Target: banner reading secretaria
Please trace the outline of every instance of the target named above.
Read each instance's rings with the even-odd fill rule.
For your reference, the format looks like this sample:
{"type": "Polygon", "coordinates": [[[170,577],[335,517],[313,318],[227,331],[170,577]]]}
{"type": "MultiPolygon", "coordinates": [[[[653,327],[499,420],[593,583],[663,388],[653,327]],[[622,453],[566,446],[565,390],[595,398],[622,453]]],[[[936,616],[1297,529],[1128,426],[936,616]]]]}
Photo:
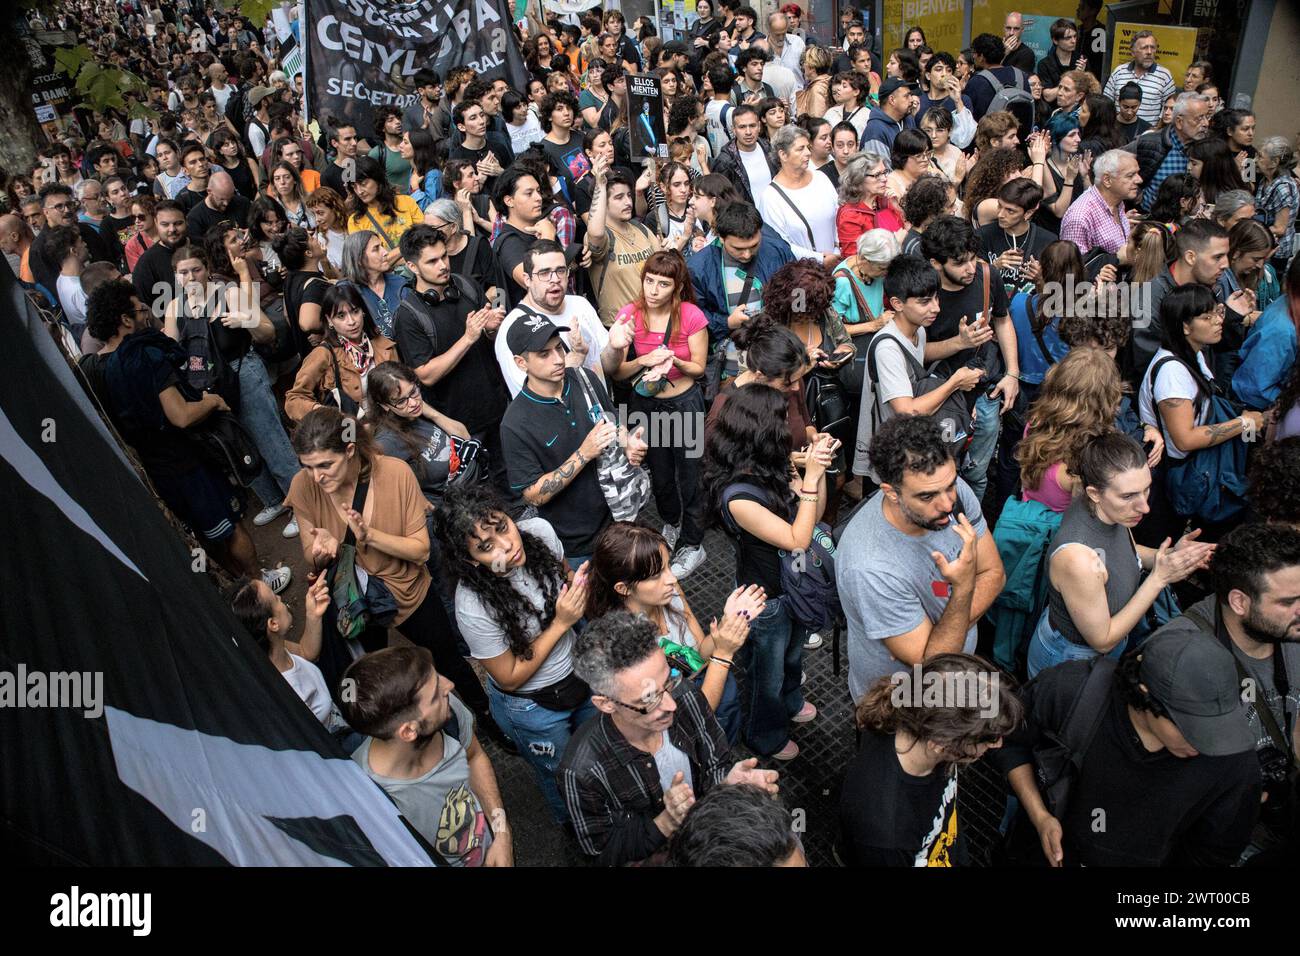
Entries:
{"type": "Polygon", "coordinates": [[[391,103],[404,109],[415,102],[414,74],[421,68],[431,68],[443,76],[454,66],[469,66],[483,78],[503,77],[519,90],[526,89],[526,72],[518,46],[510,29],[507,0],[418,0],[414,2],[385,2],[381,0],[304,0],[304,26],[306,34],[308,107],[310,116],[324,124],[331,118],[353,124],[361,137],[371,136],[373,107],[391,103]]]}

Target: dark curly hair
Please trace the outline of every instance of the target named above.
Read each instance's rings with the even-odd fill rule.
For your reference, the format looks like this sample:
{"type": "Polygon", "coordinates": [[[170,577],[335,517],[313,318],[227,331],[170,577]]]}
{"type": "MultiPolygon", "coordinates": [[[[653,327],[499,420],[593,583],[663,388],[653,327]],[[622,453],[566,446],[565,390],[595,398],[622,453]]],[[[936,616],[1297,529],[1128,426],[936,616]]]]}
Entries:
{"type": "Polygon", "coordinates": [[[996,197],[998,193],[1010,175],[1023,169],[1024,163],[1017,149],[998,147],[982,153],[965,180],[964,202],[967,213],[972,217],[977,214],[979,204],[984,200],[996,197]]]}
{"type": "Polygon", "coordinates": [[[1220,602],[1225,602],[1231,590],[1240,590],[1254,601],[1258,600],[1264,590],[1263,575],[1286,568],[1300,566],[1300,532],[1285,523],[1256,523],[1237,526],[1217,543],[1210,568],[1214,590],[1220,602]]]}
{"type": "Polygon", "coordinates": [[[907,221],[918,227],[925,223],[945,214],[948,210],[951,184],[948,180],[937,174],[927,174],[918,178],[907,191],[903,197],[902,208],[907,221]]]}
{"type": "Polygon", "coordinates": [[[123,317],[134,314],[133,300],[136,294],[133,284],[127,280],[117,280],[105,283],[94,290],[88,298],[86,307],[87,319],[87,327],[91,335],[101,342],[107,342],[116,334],[121,326],[123,317]]]}
{"type": "Polygon", "coordinates": [[[1120,312],[1094,315],[1074,314],[1076,310],[1071,309],[1058,321],[1058,336],[1071,348],[1092,346],[1103,349],[1122,349],[1131,335],[1131,320],[1120,312]]]}
{"type": "Polygon", "coordinates": [[[1257,451],[1249,468],[1249,483],[1247,498],[1255,512],[1265,521],[1300,525],[1300,435],[1268,444],[1257,451]]]}
{"type": "Polygon", "coordinates": [[[901,486],[905,471],[913,471],[929,475],[953,459],[946,444],[939,424],[933,417],[925,415],[898,415],[883,423],[872,438],[869,450],[869,458],[879,477],[881,484],[889,484],[895,487],[901,486]]]}
{"type": "Polygon", "coordinates": [[[544,628],[554,618],[556,600],[567,577],[568,566],[555,555],[541,538],[519,528],[525,560],[522,570],[540,587],[544,605],[539,609],[526,600],[507,578],[498,574],[468,554],[466,542],[483,526],[494,526],[503,520],[513,521],[500,497],[487,486],[449,487],[442,505],[433,514],[434,531],[440,543],[447,572],[478,598],[504,632],[511,651],[519,660],[530,660],[533,655],[532,644],[540,632],[534,632],[534,618],[540,619],[544,628]]]}
{"type": "Polygon", "coordinates": [[[707,433],[701,481],[708,503],[711,524],[720,524],[722,495],[727,486],[738,481],[747,481],[767,490],[773,512],[783,515],[795,500],[789,485],[792,474],[790,459],[790,434],[787,422],[788,402],[786,395],[766,385],[751,384],[736,389],[719,411],[713,429],[707,433]]]}
{"type": "Polygon", "coordinates": [[[830,306],[834,293],[834,280],[830,272],[819,260],[797,259],[780,267],[763,288],[763,314],[780,325],[787,326],[806,320],[810,316],[820,320],[830,306]]]}

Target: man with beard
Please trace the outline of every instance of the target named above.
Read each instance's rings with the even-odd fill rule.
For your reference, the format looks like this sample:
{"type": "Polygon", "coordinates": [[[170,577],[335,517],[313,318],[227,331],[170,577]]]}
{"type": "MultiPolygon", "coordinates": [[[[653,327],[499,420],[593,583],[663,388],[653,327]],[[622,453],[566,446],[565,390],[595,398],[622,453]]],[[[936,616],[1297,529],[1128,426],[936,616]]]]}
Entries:
{"type": "Polygon", "coordinates": [[[960,476],[938,423],[928,416],[903,414],[883,422],[871,440],[869,457],[880,478],[880,489],[849,522],[838,545],[837,585],[848,626],[849,690],[856,702],[878,678],[909,668],[938,653],[974,652],[977,638],[976,623],[998,595],[1006,579],[1002,563],[977,499],[960,476]]]}
{"type": "Polygon", "coordinates": [[[702,693],[667,658],[658,642],[655,626],[643,616],[617,610],[591,622],[575,643],[574,671],[592,688],[592,702],[601,713],[587,721],[571,739],[558,770],[558,780],[582,851],[608,866],[666,858],[668,840],[681,826],[694,801],[721,785],[750,784],[769,795],[777,793],[778,771],[756,769],[756,757],[729,764],[727,739],[702,693]]]}
{"type": "Polygon", "coordinates": [[[172,254],[187,238],[187,220],[184,208],[176,200],[161,200],[156,204],[154,212],[155,223],[160,239],[140,256],[132,273],[132,281],[140,300],[150,306],[157,318],[161,320],[170,301],[174,280],[172,265],[172,254]]]}
{"type": "Polygon", "coordinates": [[[393,800],[406,819],[431,845],[444,866],[513,866],[512,840],[491,761],[475,737],[473,713],[452,693],[454,685],[435,671],[429,649],[408,645],[391,647],[365,655],[350,666],[343,677],[342,711],[349,725],[367,738],[352,757],[393,800]]]}
{"type": "Polygon", "coordinates": [[[1295,788],[1288,772],[1295,764],[1297,714],[1300,710],[1300,532],[1284,524],[1249,524],[1234,529],[1218,543],[1211,566],[1214,593],[1188,608],[1183,615],[1163,627],[1159,633],[1200,632],[1217,640],[1233,653],[1233,675],[1243,688],[1244,712],[1262,771],[1266,797],[1246,857],[1258,856],[1257,863],[1273,860],[1296,839],[1295,788]]]}

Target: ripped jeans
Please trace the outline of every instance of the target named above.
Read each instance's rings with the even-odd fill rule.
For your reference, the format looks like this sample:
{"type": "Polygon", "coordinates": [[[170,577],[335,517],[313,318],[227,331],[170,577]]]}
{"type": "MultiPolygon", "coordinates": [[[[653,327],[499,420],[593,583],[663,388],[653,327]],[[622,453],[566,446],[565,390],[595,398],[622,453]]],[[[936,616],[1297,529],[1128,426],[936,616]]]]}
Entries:
{"type": "Polygon", "coordinates": [[[572,734],[588,719],[598,714],[589,697],[578,708],[567,712],[553,711],[530,699],[505,693],[489,678],[487,685],[491,713],[498,725],[515,743],[520,753],[534,771],[541,791],[558,822],[564,823],[570,819],[555,779],[556,771],[572,734]]]}

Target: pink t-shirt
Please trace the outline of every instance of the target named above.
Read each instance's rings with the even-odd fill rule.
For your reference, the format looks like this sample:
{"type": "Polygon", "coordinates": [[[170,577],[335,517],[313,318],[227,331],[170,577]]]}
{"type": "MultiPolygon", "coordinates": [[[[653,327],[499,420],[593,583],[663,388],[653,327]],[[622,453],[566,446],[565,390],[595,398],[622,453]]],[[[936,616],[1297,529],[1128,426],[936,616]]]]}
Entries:
{"type": "MultiPolygon", "coordinates": [[[[681,320],[678,328],[668,345],[677,357],[685,361],[691,361],[689,340],[690,336],[708,327],[707,317],[695,304],[682,302],[681,307],[681,320]]],[[[615,322],[631,317],[634,323],[634,347],[636,355],[647,355],[664,345],[664,331],[655,332],[648,329],[637,305],[631,303],[622,308],[616,316],[615,322]]],[[[682,377],[681,371],[674,367],[667,372],[667,381],[674,381],[682,377]]]]}
{"type": "Polygon", "coordinates": [[[1049,466],[1038,488],[1022,490],[1022,499],[1037,501],[1057,513],[1064,513],[1071,504],[1072,498],[1070,491],[1062,487],[1060,479],[1064,464],[1059,462],[1049,466]]]}

